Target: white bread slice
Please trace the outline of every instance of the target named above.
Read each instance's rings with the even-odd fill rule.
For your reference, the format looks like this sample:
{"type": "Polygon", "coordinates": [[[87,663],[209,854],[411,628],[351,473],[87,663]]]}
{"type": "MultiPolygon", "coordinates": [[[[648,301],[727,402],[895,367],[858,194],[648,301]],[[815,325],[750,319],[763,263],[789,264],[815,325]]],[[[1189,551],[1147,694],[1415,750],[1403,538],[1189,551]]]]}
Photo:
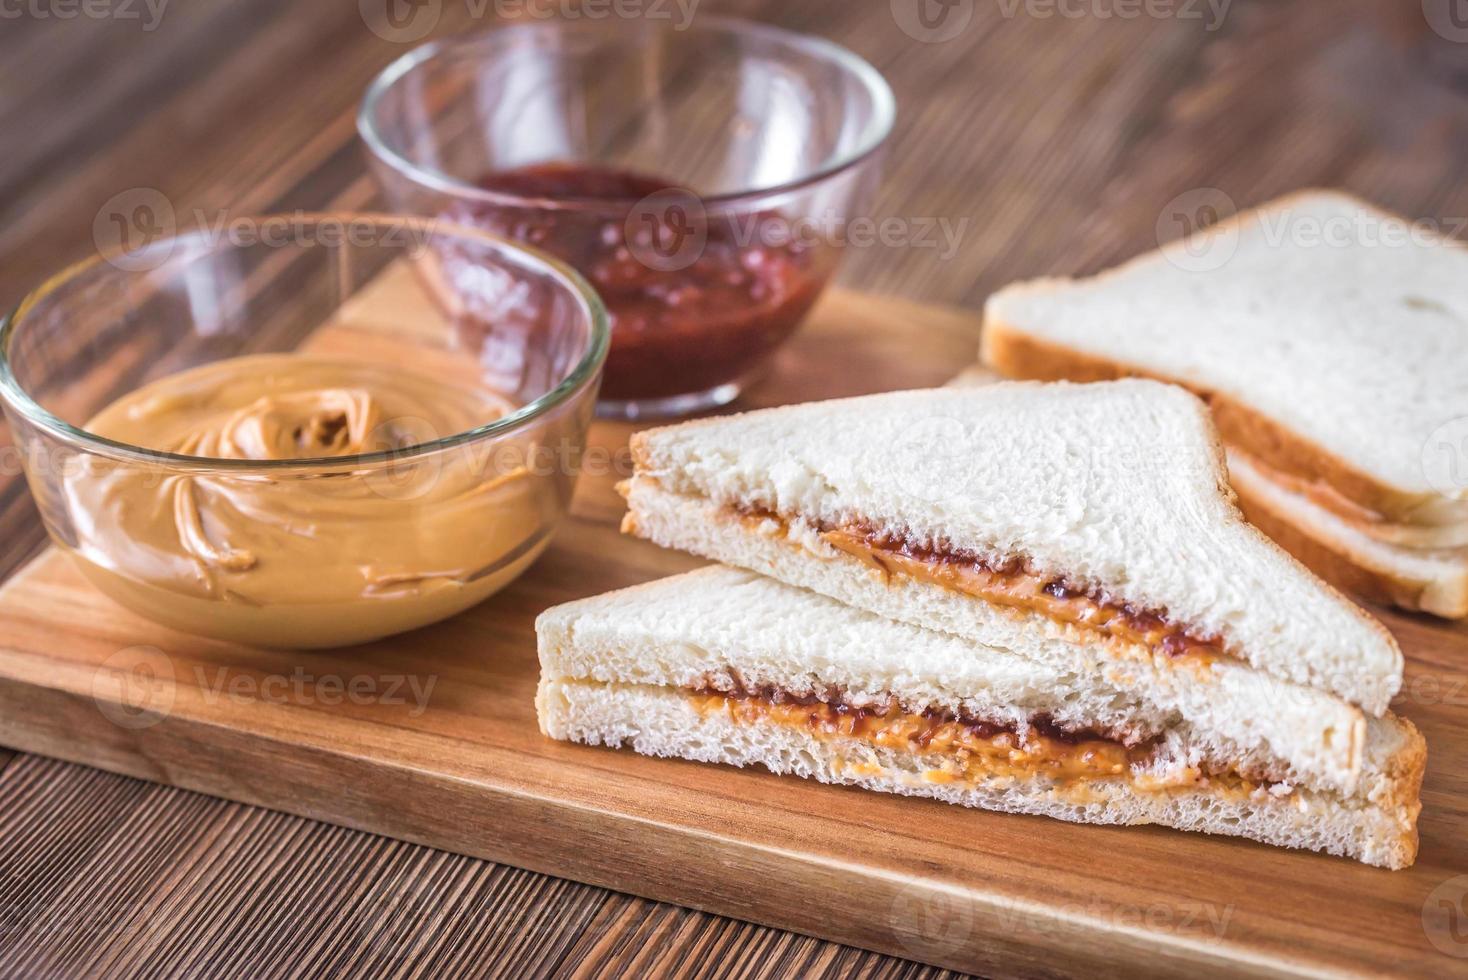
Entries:
{"type": "MultiPolygon", "coordinates": [[[[1003,384],[977,388],[902,392],[780,408],[650,430],[634,436],[627,530],[661,543],[753,569],[895,618],[1021,652],[1029,635],[1046,637],[1048,651],[1071,652],[1077,664],[1101,656],[1118,678],[1131,671],[1140,685],[1182,686],[1192,666],[1028,612],[997,607],[939,586],[894,576],[887,582],[794,524],[789,534],[764,533],[728,515],[728,506],[756,506],[787,516],[838,523],[854,519],[983,555],[1023,556],[1038,573],[1097,588],[1217,636],[1250,665],[1278,679],[1329,691],[1378,715],[1401,685],[1401,653],[1388,632],[1243,521],[1228,490],[1221,449],[1201,403],[1181,389],[1144,380],[1088,385],[1003,384]]],[[[1212,674],[1233,675],[1222,662],[1212,674]]]]}
{"type": "Polygon", "coordinates": [[[749,573],[718,566],[547,610],[536,623],[543,674],[537,700],[541,727],[549,736],[594,744],[629,745],[641,753],[739,765],[760,763],[775,771],[975,806],[1094,823],[1150,823],[1251,837],[1286,846],[1311,847],[1395,868],[1409,864],[1415,854],[1417,799],[1425,750],[1413,727],[1390,716],[1369,723],[1362,779],[1350,790],[1328,787],[1256,752],[1233,756],[1238,747],[1130,696],[1004,653],[887,620],[749,573]],[[1273,787],[1249,792],[1205,785],[1145,791],[1117,779],[1065,786],[1040,776],[933,782],[933,770],[941,761],[852,740],[834,740],[775,723],[753,724],[695,709],[686,692],[732,685],[770,686],[798,695],[839,690],[851,704],[897,696],[906,707],[945,709],[1020,726],[1039,713],[1066,729],[1092,728],[1161,742],[1156,775],[1169,768],[1231,760],[1272,773],[1273,787]]]}
{"type": "Polygon", "coordinates": [[[1468,250],[1355,198],[1335,192],[1313,191],[1286,197],[1096,277],[1082,280],[1044,279],[1013,285],[992,296],[985,307],[983,359],[1010,377],[1089,380],[1131,372],[1178,382],[1217,401],[1224,438],[1283,468],[1326,479],[1353,500],[1403,520],[1419,509],[1468,517],[1468,484],[1445,494],[1428,480],[1422,461],[1423,446],[1439,425],[1468,416],[1468,250]]]}
{"type": "Polygon", "coordinates": [[[1230,480],[1250,521],[1286,547],[1321,576],[1339,586],[1372,598],[1447,618],[1468,618],[1468,549],[1460,547],[1447,549],[1415,548],[1383,540],[1360,529],[1331,510],[1277,483],[1244,453],[1229,452],[1230,480]]]}

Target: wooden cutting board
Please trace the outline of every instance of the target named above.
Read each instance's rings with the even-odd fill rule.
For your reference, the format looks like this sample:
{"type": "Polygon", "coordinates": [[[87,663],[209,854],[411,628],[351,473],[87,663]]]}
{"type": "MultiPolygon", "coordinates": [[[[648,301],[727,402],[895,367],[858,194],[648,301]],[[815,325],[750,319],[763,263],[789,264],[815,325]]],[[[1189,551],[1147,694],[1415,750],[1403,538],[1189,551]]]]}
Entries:
{"type": "MultiPolygon", "coordinates": [[[[572,513],[547,554],[513,587],[450,622],[378,643],[324,654],[253,650],[189,637],[141,621],[90,589],[60,552],[48,551],[0,589],[0,743],[19,749],[941,965],[987,974],[1348,973],[1439,975],[1468,969],[1468,629],[1383,612],[1408,654],[1407,682],[1396,709],[1422,727],[1430,748],[1418,865],[1396,874],[1326,857],[1156,828],[1101,828],[969,810],[744,771],[555,743],[539,735],[532,704],[537,672],[532,622],[546,606],[693,568],[699,561],[619,535],[615,467],[582,476],[572,513]]],[[[756,406],[941,383],[973,359],[978,327],[971,315],[849,293],[833,293],[744,404],[756,406]]],[[[342,321],[324,328],[317,342],[375,342],[402,312],[422,313],[414,280],[389,272],[342,321]]],[[[592,445],[615,458],[633,427],[603,423],[592,432],[592,445]]]]}

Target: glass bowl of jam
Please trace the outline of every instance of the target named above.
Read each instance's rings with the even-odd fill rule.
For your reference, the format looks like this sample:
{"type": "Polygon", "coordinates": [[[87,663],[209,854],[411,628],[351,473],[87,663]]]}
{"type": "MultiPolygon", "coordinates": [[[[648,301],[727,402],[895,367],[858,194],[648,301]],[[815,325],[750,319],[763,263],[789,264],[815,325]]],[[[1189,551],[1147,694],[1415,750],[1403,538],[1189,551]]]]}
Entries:
{"type": "MultiPolygon", "coordinates": [[[[894,97],[879,73],[859,56],[824,40],[743,21],[700,15],[687,23],[653,18],[528,22],[424,45],[394,62],[370,85],[357,122],[385,198],[395,210],[475,226],[546,251],[578,269],[604,300],[613,330],[598,411],[607,417],[674,417],[727,403],[766,369],[818,298],[837,268],[850,221],[868,214],[879,178],[881,151],[894,120],[894,97]]],[[[476,282],[472,262],[446,262],[445,280],[476,282]]]]}

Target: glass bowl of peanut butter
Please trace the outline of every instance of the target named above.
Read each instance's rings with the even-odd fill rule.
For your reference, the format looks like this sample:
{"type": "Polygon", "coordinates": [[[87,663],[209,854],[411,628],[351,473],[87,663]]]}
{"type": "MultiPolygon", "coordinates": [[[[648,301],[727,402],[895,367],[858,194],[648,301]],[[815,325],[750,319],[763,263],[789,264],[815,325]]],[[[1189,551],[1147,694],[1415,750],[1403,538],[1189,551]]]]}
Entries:
{"type": "Polygon", "coordinates": [[[295,214],[233,219],[179,234],[137,209],[120,216],[120,242],[44,282],[0,324],[0,400],[48,535],[91,583],[125,609],[178,631],[257,646],[306,649],[345,646],[415,629],[457,614],[503,589],[537,559],[568,508],[608,348],[607,316],[596,294],[574,270],[554,258],[478,230],[417,218],[363,214],[295,214]]]}

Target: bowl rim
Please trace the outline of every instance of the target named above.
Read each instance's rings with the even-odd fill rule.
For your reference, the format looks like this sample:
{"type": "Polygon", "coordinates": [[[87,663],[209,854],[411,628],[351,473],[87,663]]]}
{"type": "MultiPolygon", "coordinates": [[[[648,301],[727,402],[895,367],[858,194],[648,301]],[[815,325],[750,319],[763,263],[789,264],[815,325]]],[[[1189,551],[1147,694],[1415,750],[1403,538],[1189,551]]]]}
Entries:
{"type": "MultiPolygon", "coordinates": [[[[102,252],[63,268],[25,295],[0,321],[0,402],[49,435],[70,446],[111,459],[155,466],[164,462],[177,470],[238,473],[337,470],[397,463],[520,430],[570,399],[575,393],[595,381],[610,349],[610,327],[607,311],[598,294],[573,267],[544,252],[510,239],[449,221],[378,212],[297,212],[265,214],[249,219],[262,224],[276,219],[319,225],[326,221],[410,224],[433,236],[447,230],[459,239],[473,239],[502,251],[514,252],[517,259],[556,280],[577,300],[589,322],[588,349],[555,387],[509,413],[483,425],[409,447],[345,456],[271,460],[253,460],[189,455],[150,449],[100,436],[65,421],[41,406],[14,375],[9,348],[27,312],[62,286],[116,255],[102,252]]],[[[222,240],[208,242],[209,230],[202,228],[160,239],[125,255],[202,239],[207,247],[195,255],[202,257],[245,247],[222,240]]],[[[121,269],[126,276],[139,274],[121,269]]]]}
{"type": "MultiPolygon", "coordinates": [[[[413,181],[444,195],[499,205],[554,210],[606,211],[628,201],[532,196],[489,190],[436,169],[421,166],[405,157],[384,138],[375,123],[375,110],[385,94],[413,69],[453,50],[470,48],[507,32],[607,30],[601,22],[550,20],[509,24],[455,34],[419,45],[391,62],[367,85],[356,115],[357,131],[373,157],[413,181]]],[[[887,80],[869,61],[847,48],[825,38],[738,17],[702,14],[687,30],[717,30],[732,34],[758,37],[801,48],[845,69],[863,85],[873,102],[874,117],[854,149],[815,170],[779,184],[711,194],[695,194],[702,207],[711,208],[787,194],[821,182],[854,167],[881,150],[892,133],[896,119],[896,98],[887,80]]],[[[629,24],[621,23],[615,29],[630,29],[629,24]]]]}

